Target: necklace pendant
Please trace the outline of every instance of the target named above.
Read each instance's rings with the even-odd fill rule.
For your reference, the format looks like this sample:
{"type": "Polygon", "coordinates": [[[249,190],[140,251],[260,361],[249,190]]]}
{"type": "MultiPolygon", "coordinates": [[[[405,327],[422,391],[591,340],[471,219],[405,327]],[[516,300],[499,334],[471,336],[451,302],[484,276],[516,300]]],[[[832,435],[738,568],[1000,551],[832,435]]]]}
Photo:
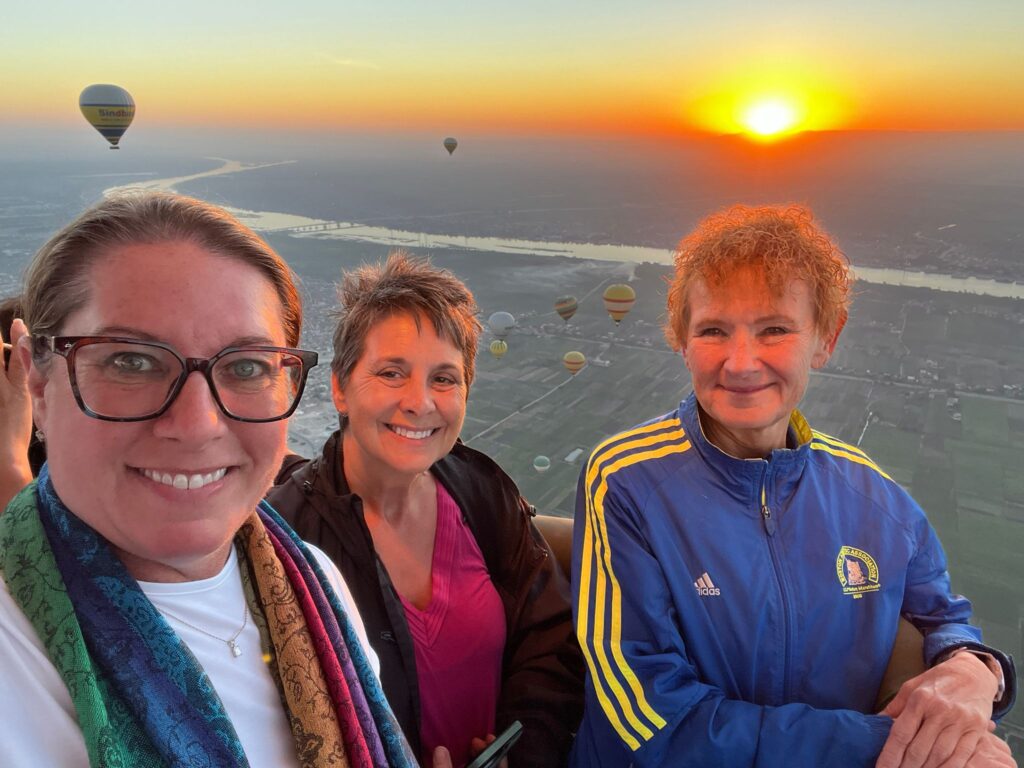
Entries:
{"type": "Polygon", "coordinates": [[[232,656],[236,658],[242,656],[242,650],[234,640],[228,640],[227,643],[231,652],[232,656]]]}

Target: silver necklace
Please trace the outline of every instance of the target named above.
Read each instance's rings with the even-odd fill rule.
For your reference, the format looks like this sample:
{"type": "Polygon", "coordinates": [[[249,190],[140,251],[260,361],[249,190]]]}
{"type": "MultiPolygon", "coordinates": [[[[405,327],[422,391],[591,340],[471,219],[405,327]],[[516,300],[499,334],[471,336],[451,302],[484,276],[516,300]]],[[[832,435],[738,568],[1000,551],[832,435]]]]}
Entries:
{"type": "Polygon", "coordinates": [[[165,609],[158,609],[167,617],[173,619],[182,624],[207,636],[226,643],[232,656],[236,658],[242,656],[242,651],[237,642],[238,638],[247,625],[249,614],[247,603],[244,607],[243,620],[241,627],[228,639],[225,639],[191,623],[170,612],[165,609]]]}

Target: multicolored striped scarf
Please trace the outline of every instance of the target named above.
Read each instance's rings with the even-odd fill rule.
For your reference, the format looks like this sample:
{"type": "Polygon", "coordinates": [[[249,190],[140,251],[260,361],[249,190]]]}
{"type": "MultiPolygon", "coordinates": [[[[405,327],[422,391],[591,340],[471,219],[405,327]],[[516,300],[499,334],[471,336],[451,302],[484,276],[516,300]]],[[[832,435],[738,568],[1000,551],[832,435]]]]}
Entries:
{"type": "MultiPolygon", "coordinates": [[[[93,768],[116,768],[139,765],[224,768],[249,766],[244,751],[222,703],[202,667],[141,590],[102,536],[69,512],[57,496],[45,465],[37,481],[19,494],[0,518],[0,571],[15,600],[32,623],[69,690],[93,768]]],[[[260,627],[291,727],[300,765],[409,768],[417,764],[383,695],[380,685],[340,602],[314,556],[269,505],[263,501],[235,537],[251,612],[260,627]]]]}

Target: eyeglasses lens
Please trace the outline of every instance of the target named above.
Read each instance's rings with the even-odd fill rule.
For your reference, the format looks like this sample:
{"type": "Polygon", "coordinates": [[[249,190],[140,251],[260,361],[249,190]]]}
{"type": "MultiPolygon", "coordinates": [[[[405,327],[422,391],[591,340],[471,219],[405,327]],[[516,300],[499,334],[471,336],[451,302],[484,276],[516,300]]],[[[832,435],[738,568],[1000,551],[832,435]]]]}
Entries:
{"type": "MultiPolygon", "coordinates": [[[[74,372],[79,393],[84,404],[97,415],[115,418],[139,418],[159,412],[168,401],[184,369],[181,361],[169,351],[157,346],[116,342],[101,342],[79,346],[74,357],[74,372]]],[[[303,367],[301,359],[287,351],[239,350],[218,358],[212,367],[209,378],[225,410],[231,415],[246,419],[273,419],[287,413],[295,398],[303,367]]]]}

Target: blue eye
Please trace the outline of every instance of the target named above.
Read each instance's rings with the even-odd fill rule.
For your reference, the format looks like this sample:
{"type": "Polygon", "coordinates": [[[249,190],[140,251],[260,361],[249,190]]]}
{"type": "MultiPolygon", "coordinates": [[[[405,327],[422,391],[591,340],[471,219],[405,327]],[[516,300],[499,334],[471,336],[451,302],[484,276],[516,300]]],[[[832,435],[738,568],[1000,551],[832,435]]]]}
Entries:
{"type": "Polygon", "coordinates": [[[239,380],[252,379],[268,374],[268,367],[260,361],[249,359],[243,359],[241,360],[233,361],[228,368],[228,373],[239,380]]]}
{"type": "Polygon", "coordinates": [[[132,373],[145,373],[156,369],[155,361],[151,356],[134,352],[121,352],[110,357],[108,361],[108,365],[119,373],[131,374],[132,373]]]}

